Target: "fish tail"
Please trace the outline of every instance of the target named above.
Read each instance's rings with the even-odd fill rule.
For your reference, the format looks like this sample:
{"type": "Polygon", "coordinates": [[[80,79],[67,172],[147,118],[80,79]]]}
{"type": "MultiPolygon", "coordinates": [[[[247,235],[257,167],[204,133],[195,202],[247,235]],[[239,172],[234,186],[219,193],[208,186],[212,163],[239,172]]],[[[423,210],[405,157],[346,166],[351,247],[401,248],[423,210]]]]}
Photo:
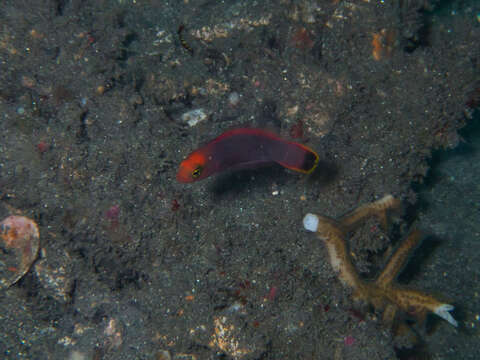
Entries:
{"type": "Polygon", "coordinates": [[[310,174],[315,170],[318,165],[319,161],[319,157],[317,153],[313,150],[307,146],[297,143],[293,143],[289,145],[289,149],[283,154],[282,159],[275,161],[278,163],[288,169],[306,174],[310,174]]]}

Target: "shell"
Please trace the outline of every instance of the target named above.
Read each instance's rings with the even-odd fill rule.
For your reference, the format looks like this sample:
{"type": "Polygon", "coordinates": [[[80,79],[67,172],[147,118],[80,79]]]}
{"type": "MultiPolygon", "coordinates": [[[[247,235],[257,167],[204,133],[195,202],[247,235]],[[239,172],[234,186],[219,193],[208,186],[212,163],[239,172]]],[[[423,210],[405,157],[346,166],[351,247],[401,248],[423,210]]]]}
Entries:
{"type": "Polygon", "coordinates": [[[0,242],[1,251],[0,256],[0,289],[8,287],[14,284],[26,274],[37,257],[39,249],[39,232],[37,224],[32,220],[24,216],[12,215],[0,222],[0,237],[3,241],[0,242]]]}

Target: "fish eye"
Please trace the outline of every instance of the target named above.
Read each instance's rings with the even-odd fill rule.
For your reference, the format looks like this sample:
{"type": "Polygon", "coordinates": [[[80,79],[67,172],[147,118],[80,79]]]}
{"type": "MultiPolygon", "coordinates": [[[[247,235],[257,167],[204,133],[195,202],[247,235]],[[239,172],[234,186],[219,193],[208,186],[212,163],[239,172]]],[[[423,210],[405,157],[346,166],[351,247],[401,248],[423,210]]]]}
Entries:
{"type": "Polygon", "coordinates": [[[192,174],[192,178],[196,179],[197,178],[199,177],[203,169],[203,167],[199,167],[201,166],[197,167],[197,168],[193,170],[192,174]]]}

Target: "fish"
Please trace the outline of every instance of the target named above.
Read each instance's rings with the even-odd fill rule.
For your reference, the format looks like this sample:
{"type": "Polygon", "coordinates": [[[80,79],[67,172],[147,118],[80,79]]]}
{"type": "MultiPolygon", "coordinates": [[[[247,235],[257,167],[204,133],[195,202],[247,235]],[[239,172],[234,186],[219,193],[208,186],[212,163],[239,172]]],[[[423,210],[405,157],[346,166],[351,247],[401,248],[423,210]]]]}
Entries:
{"type": "Polygon", "coordinates": [[[179,183],[192,183],[206,178],[212,175],[228,170],[235,170],[255,167],[271,163],[276,163],[288,169],[307,174],[312,173],[318,165],[319,157],[317,153],[306,145],[284,139],[274,133],[258,128],[239,128],[227,131],[198,149],[189,154],[180,164],[176,178],[179,183]]]}

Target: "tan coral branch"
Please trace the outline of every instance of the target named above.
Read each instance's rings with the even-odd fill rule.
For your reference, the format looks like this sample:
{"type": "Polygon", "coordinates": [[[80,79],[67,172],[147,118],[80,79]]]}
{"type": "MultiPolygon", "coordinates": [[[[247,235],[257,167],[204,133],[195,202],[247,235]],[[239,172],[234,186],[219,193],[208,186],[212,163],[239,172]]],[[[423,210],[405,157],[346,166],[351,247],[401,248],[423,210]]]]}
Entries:
{"type": "Polygon", "coordinates": [[[388,211],[398,209],[400,205],[400,201],[388,195],[377,201],[361,206],[344,216],[338,221],[325,217],[307,213],[303,221],[305,229],[317,233],[318,237],[323,240],[328,251],[331,265],[341,281],[354,290],[354,298],[367,302],[374,306],[377,310],[384,311],[383,320],[391,325],[398,309],[423,321],[427,313],[431,312],[441,317],[456,327],[457,323],[450,313],[455,308],[451,305],[446,304],[421,291],[403,288],[393,283],[407,261],[410,254],[422,239],[419,231],[414,230],[393,254],[385,268],[374,282],[361,279],[349,255],[345,238],[346,233],[352,230],[367,218],[374,216],[378,218],[385,227],[387,225],[388,211]]]}

